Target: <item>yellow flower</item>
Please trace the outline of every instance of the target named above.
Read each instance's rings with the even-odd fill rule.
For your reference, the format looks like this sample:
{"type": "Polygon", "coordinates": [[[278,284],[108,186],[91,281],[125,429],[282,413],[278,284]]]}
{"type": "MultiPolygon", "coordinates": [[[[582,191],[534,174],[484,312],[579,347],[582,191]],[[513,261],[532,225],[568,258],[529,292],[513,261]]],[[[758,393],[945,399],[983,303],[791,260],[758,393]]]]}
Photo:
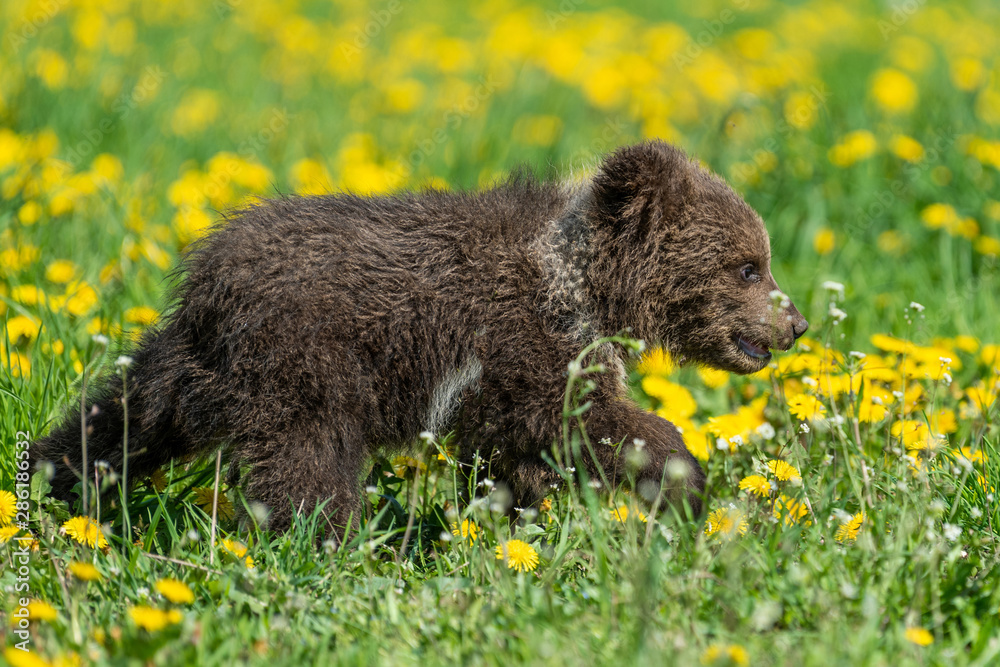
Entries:
{"type": "Polygon", "coordinates": [[[837,542],[855,541],[867,517],[863,511],[857,513],[849,520],[841,524],[836,531],[835,538],[837,542]]]}
{"type": "Polygon", "coordinates": [[[81,316],[87,313],[97,305],[98,299],[96,291],[89,285],[81,281],[68,285],[66,293],[67,298],[66,305],[66,310],[71,314],[77,316],[81,316]]]}
{"type": "Polygon", "coordinates": [[[40,328],[40,323],[34,319],[24,315],[19,315],[9,319],[6,324],[7,335],[7,339],[12,344],[16,344],[22,336],[30,341],[37,338],[40,328]]]}
{"type": "Polygon", "coordinates": [[[750,493],[765,497],[769,495],[771,490],[771,484],[763,475],[751,475],[744,478],[739,484],[739,489],[749,491],[750,493]]]}
{"type": "MultiPolygon", "coordinates": [[[[613,509],[609,510],[610,519],[625,523],[630,515],[630,511],[628,506],[623,504],[613,509]]],[[[634,515],[641,521],[645,523],[648,519],[646,515],[640,511],[636,510],[634,515]]]]}
{"type": "Polygon", "coordinates": [[[929,646],[934,640],[933,635],[926,629],[919,627],[907,627],[905,633],[905,638],[909,641],[921,646],[929,646]]]}
{"type": "Polygon", "coordinates": [[[451,525],[453,535],[458,536],[464,539],[468,539],[473,544],[476,540],[480,529],[476,523],[469,519],[462,520],[462,523],[460,527],[457,522],[453,522],[451,525]]]}
{"type": "Polygon", "coordinates": [[[534,548],[529,544],[520,540],[514,539],[496,547],[495,551],[497,559],[505,561],[509,569],[513,569],[520,572],[528,572],[532,571],[537,567],[539,560],[538,555],[534,548]]]}
{"type": "Polygon", "coordinates": [[[96,547],[102,549],[108,546],[108,543],[99,524],[88,517],[82,516],[78,516],[64,522],[62,529],[64,533],[79,543],[92,547],[96,547]]]}
{"type": "Polygon", "coordinates": [[[723,386],[728,382],[730,374],[726,371],[699,366],[697,370],[697,374],[705,385],[710,388],[715,389],[723,386]]]}
{"type": "Polygon", "coordinates": [[[811,421],[818,417],[822,417],[825,413],[825,409],[817,397],[805,394],[797,394],[788,399],[789,410],[792,415],[804,421],[811,421]]]}
{"type": "Polygon", "coordinates": [[[394,474],[398,477],[403,478],[411,477],[416,473],[421,473],[427,470],[426,464],[412,457],[406,456],[397,456],[391,462],[394,474]]]}
{"type": "Polygon", "coordinates": [[[892,68],[886,68],[878,71],[873,78],[871,86],[871,93],[876,102],[882,109],[893,113],[906,112],[912,110],[916,103],[918,98],[917,88],[913,81],[904,73],[892,68]]]}
{"type": "Polygon", "coordinates": [[[542,512],[550,512],[553,506],[551,498],[545,497],[541,502],[538,509],[542,512]]]}
{"type": "Polygon", "coordinates": [[[78,579],[85,581],[98,581],[103,577],[93,564],[85,562],[71,562],[67,569],[78,579]]]}
{"type": "Polygon", "coordinates": [[[842,140],[828,151],[828,158],[833,165],[843,168],[848,167],[873,155],[878,146],[876,139],[870,131],[864,130],[856,130],[844,136],[842,140]]]}
{"type": "Polygon", "coordinates": [[[660,401],[662,411],[674,418],[689,418],[696,412],[697,405],[691,393],[684,387],[659,376],[652,375],[643,377],[641,385],[646,394],[660,401]]]}
{"type": "Polygon", "coordinates": [[[27,226],[35,223],[40,219],[42,211],[42,207],[37,201],[31,200],[22,205],[18,211],[18,218],[21,223],[27,226]]]}
{"type": "Polygon", "coordinates": [[[34,650],[23,651],[12,646],[8,646],[4,651],[4,658],[11,667],[53,667],[52,663],[42,658],[34,650]]]}
{"type": "Polygon", "coordinates": [[[638,372],[642,375],[647,376],[654,375],[663,376],[670,375],[676,368],[668,352],[661,347],[655,347],[646,351],[643,355],[637,367],[638,372]]]}
{"type": "Polygon", "coordinates": [[[56,609],[46,602],[38,600],[33,600],[27,605],[30,620],[50,621],[55,620],[58,616],[56,609]]]}
{"type": "Polygon", "coordinates": [[[781,494],[775,502],[773,509],[773,516],[777,519],[784,519],[785,525],[793,525],[809,513],[808,506],[803,502],[781,494]]]}
{"type": "Polygon", "coordinates": [[[730,645],[726,646],[718,645],[712,645],[705,650],[700,659],[701,664],[710,667],[749,667],[749,657],[747,652],[741,645],[730,645]]]}
{"type": "MultiPolygon", "coordinates": [[[[195,495],[195,504],[199,506],[205,513],[211,517],[214,499],[214,489],[209,487],[196,487],[192,489],[195,495]]],[[[218,498],[217,513],[218,517],[227,520],[234,518],[235,514],[234,506],[228,496],[220,491],[218,498]]]]}
{"type": "Polygon", "coordinates": [[[924,148],[920,143],[911,137],[904,135],[896,135],[891,138],[889,145],[890,150],[898,157],[910,162],[918,162],[924,157],[924,148]]]}
{"type": "Polygon", "coordinates": [[[242,559],[246,555],[247,549],[246,545],[238,541],[226,538],[221,542],[224,548],[238,559],[242,559]]]}
{"type": "Polygon", "coordinates": [[[16,514],[16,505],[17,501],[16,497],[12,492],[5,490],[0,490],[0,525],[5,526],[11,523],[16,514]]]}
{"type": "Polygon", "coordinates": [[[933,203],[924,208],[921,212],[921,218],[926,226],[931,229],[936,229],[943,228],[949,231],[953,231],[957,228],[961,221],[956,209],[950,205],[941,203],[933,203]]]}
{"type": "Polygon", "coordinates": [[[59,284],[69,283],[73,279],[77,272],[77,268],[74,263],[68,260],[56,260],[49,263],[46,269],[45,276],[48,281],[59,284]]]}
{"type": "Polygon", "coordinates": [[[159,317],[159,313],[154,309],[147,306],[138,306],[126,310],[124,314],[124,318],[126,322],[143,326],[149,326],[155,323],[159,317]]]}
{"type": "Polygon", "coordinates": [[[157,591],[170,601],[176,604],[186,604],[194,601],[194,595],[190,588],[184,583],[178,580],[170,578],[166,578],[158,581],[155,585],[157,591]]]}
{"type": "Polygon", "coordinates": [[[150,632],[156,632],[170,625],[178,623],[182,620],[183,616],[178,610],[173,609],[168,612],[158,609],[143,605],[138,605],[129,609],[129,614],[133,621],[137,626],[150,632]]]}
{"type": "Polygon", "coordinates": [[[976,238],[973,244],[974,249],[980,254],[993,256],[995,257],[1000,256],[1000,239],[993,237],[983,235],[976,238]]]}
{"type": "Polygon", "coordinates": [[[704,532],[707,537],[716,536],[720,538],[731,538],[737,535],[745,535],[748,529],[748,523],[743,513],[734,507],[724,507],[715,510],[707,516],[704,532]]]}
{"type": "Polygon", "coordinates": [[[825,255],[830,253],[835,248],[836,242],[836,238],[834,233],[831,229],[824,227],[817,231],[813,239],[814,250],[820,255],[825,255]]]}
{"type": "Polygon", "coordinates": [[[774,476],[781,481],[786,481],[793,480],[797,478],[801,478],[799,471],[795,467],[783,460],[775,459],[766,462],[767,467],[774,476]]]}
{"type": "Polygon", "coordinates": [[[972,91],[978,89],[985,79],[986,69],[981,61],[968,57],[962,57],[956,59],[950,63],[950,72],[951,78],[956,88],[965,91],[972,91]]]}
{"type": "Polygon", "coordinates": [[[9,525],[8,526],[0,527],[0,544],[6,544],[18,534],[22,530],[19,526],[9,525]]]}

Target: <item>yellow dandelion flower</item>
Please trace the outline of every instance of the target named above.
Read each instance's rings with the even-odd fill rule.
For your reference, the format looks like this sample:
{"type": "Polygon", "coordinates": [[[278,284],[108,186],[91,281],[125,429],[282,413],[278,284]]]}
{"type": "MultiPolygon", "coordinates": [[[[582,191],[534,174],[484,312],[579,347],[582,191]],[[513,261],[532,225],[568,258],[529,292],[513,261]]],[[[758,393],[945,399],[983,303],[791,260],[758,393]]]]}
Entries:
{"type": "Polygon", "coordinates": [[[103,577],[93,564],[85,562],[78,562],[74,561],[69,564],[67,569],[78,579],[85,581],[98,581],[103,577]]]}
{"type": "Polygon", "coordinates": [[[953,206],[942,203],[934,203],[925,207],[921,212],[920,216],[926,227],[933,229],[938,229],[953,230],[957,228],[961,221],[959,214],[953,206]]]}
{"type": "Polygon", "coordinates": [[[47,622],[55,620],[58,616],[57,610],[47,602],[36,600],[32,600],[27,607],[30,620],[46,621],[47,622]]]}
{"type": "Polygon", "coordinates": [[[697,405],[691,393],[684,387],[659,376],[650,375],[642,378],[641,385],[646,394],[660,401],[662,410],[676,418],[689,418],[697,411],[697,405]]]}
{"type": "Polygon", "coordinates": [[[706,536],[710,537],[714,536],[726,539],[746,534],[749,525],[743,512],[733,507],[724,507],[715,510],[707,517],[704,531],[706,536]]]}
{"type": "Polygon", "coordinates": [[[194,595],[191,589],[184,583],[178,580],[170,578],[166,578],[158,581],[155,585],[156,590],[171,602],[178,604],[186,604],[194,601],[194,595]]]}
{"type": "Polygon", "coordinates": [[[983,255],[988,255],[996,257],[1000,255],[1000,238],[997,238],[983,235],[975,239],[973,246],[976,252],[983,255]]]}
{"type": "Polygon", "coordinates": [[[156,632],[166,627],[180,622],[183,617],[181,613],[175,609],[168,612],[158,609],[143,605],[138,605],[129,609],[129,614],[133,622],[139,627],[149,632],[156,632]]]}
{"type": "MultiPolygon", "coordinates": [[[[212,513],[214,494],[214,489],[209,487],[196,487],[192,489],[195,495],[195,504],[201,508],[209,517],[212,513]]],[[[217,508],[218,517],[227,520],[233,519],[235,515],[235,509],[231,501],[227,495],[220,490],[217,508]]]]}
{"type": "Polygon", "coordinates": [[[770,482],[763,475],[751,475],[742,479],[739,485],[739,490],[746,490],[752,494],[758,495],[762,497],[766,497],[770,494],[771,488],[770,482]]]}
{"type": "Polygon", "coordinates": [[[920,646],[929,646],[934,640],[933,635],[927,630],[921,627],[908,627],[905,631],[905,637],[907,640],[920,646]]]}
{"type": "Polygon", "coordinates": [[[773,516],[777,519],[784,519],[785,525],[793,525],[808,514],[808,506],[803,502],[781,494],[775,502],[773,509],[773,516]]]}
{"type": "Polygon", "coordinates": [[[545,497],[541,502],[538,509],[542,512],[550,512],[553,506],[551,498],[545,497]]]}
{"type": "Polygon", "coordinates": [[[0,528],[0,544],[6,544],[18,534],[22,530],[19,526],[9,525],[0,528]]]}
{"type": "Polygon", "coordinates": [[[781,481],[789,481],[798,478],[802,478],[797,468],[783,460],[775,459],[766,462],[767,467],[774,476],[781,481]]]}
{"type": "Polygon", "coordinates": [[[912,79],[902,72],[891,68],[885,68],[876,72],[871,82],[871,94],[875,101],[883,110],[893,113],[904,113],[913,109],[918,99],[918,90],[912,79]]]}
{"type": "Polygon", "coordinates": [[[974,451],[968,446],[963,446],[960,451],[965,458],[973,464],[988,462],[988,456],[980,448],[974,451]]]}
{"type": "Polygon", "coordinates": [[[11,344],[15,344],[23,337],[30,341],[37,338],[40,328],[40,323],[34,319],[24,315],[19,315],[9,319],[6,324],[7,338],[11,344]]]}
{"type": "Polygon", "coordinates": [[[406,456],[397,456],[391,462],[394,474],[398,477],[403,478],[413,477],[415,473],[424,473],[427,469],[426,464],[412,457],[406,456]]]}
{"type": "Polygon", "coordinates": [[[48,281],[58,284],[65,284],[72,281],[77,272],[77,268],[75,264],[68,260],[56,260],[49,263],[46,268],[45,277],[48,281]]]}
{"type": "Polygon", "coordinates": [[[718,645],[713,645],[708,647],[702,655],[700,659],[701,664],[710,667],[720,666],[735,667],[749,667],[749,656],[747,651],[740,645],[730,645],[726,646],[718,645]]]}
{"type": "Polygon", "coordinates": [[[817,231],[813,239],[813,247],[817,254],[822,255],[827,255],[835,249],[836,243],[836,238],[833,230],[824,227],[817,231]]]}
{"type": "Polygon", "coordinates": [[[637,371],[644,376],[666,376],[671,374],[676,368],[668,352],[661,347],[654,347],[644,352],[637,366],[637,371]]]}
{"type": "Polygon", "coordinates": [[[505,561],[509,569],[513,569],[520,572],[528,572],[532,571],[537,567],[539,560],[536,550],[529,544],[523,541],[516,539],[512,539],[501,545],[496,547],[496,559],[505,561]]]}
{"type": "Polygon", "coordinates": [[[789,410],[792,415],[803,421],[811,421],[825,414],[825,408],[816,396],[804,394],[797,394],[788,399],[789,410]]]}
{"type": "Polygon", "coordinates": [[[470,519],[464,519],[460,525],[456,522],[451,523],[452,534],[468,540],[472,543],[476,542],[480,528],[475,522],[470,519]]]}
{"type": "Polygon", "coordinates": [[[42,658],[34,651],[23,651],[13,646],[8,646],[4,651],[3,655],[8,664],[12,667],[53,667],[52,663],[42,658]]]}
{"type": "Polygon", "coordinates": [[[155,323],[159,317],[159,312],[151,307],[145,306],[137,306],[126,310],[124,314],[125,321],[131,324],[137,324],[141,326],[149,326],[155,323]]]}
{"type": "Polygon", "coordinates": [[[851,542],[855,541],[866,519],[866,514],[862,511],[857,513],[849,520],[839,525],[835,535],[836,542],[851,542]]]}
{"type": "Polygon", "coordinates": [[[247,554],[247,546],[241,542],[227,538],[222,540],[222,546],[230,553],[238,559],[241,559],[247,554]]]}
{"type": "Polygon", "coordinates": [[[698,367],[697,372],[699,377],[706,386],[713,389],[724,386],[729,380],[730,374],[726,371],[704,367],[698,367]]]}
{"type": "Polygon", "coordinates": [[[62,532],[81,544],[102,549],[108,546],[108,543],[99,524],[88,517],[82,516],[78,516],[64,522],[62,526],[62,532]]]}
{"type": "Polygon", "coordinates": [[[828,150],[828,158],[833,165],[845,168],[872,156],[878,147],[877,141],[874,135],[868,130],[856,130],[845,135],[842,140],[828,150]]]}
{"type": "Polygon", "coordinates": [[[921,160],[925,153],[923,146],[916,140],[906,135],[901,135],[897,134],[892,137],[889,144],[890,151],[898,157],[909,162],[917,162],[921,160]]]}
{"type": "Polygon", "coordinates": [[[5,526],[11,523],[15,516],[17,511],[16,506],[17,501],[16,497],[12,492],[5,490],[0,490],[0,525],[5,526]]]}
{"type": "Polygon", "coordinates": [[[254,569],[255,567],[255,563],[254,559],[250,556],[248,556],[244,559],[244,563],[248,570],[249,569],[254,569]]]}
{"type": "MultiPolygon", "coordinates": [[[[610,518],[624,524],[628,519],[630,515],[630,510],[628,506],[624,504],[610,510],[609,509],[610,518]]],[[[640,511],[636,510],[634,514],[643,524],[649,520],[646,515],[640,511]]]]}

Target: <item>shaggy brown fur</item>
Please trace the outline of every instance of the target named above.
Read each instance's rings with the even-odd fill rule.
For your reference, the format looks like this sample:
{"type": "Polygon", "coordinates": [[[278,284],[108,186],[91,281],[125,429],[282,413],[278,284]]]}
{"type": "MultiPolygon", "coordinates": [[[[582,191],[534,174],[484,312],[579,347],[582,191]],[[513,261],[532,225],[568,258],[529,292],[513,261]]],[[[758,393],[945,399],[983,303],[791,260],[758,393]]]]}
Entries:
{"type": "MultiPolygon", "coordinates": [[[[538,502],[556,476],[541,457],[560,436],[567,364],[593,339],[631,327],[632,335],[665,345],[675,356],[740,373],[756,372],[769,361],[768,347],[787,349],[808,325],[793,305],[774,311],[768,235],[759,216],[721,180],[666,143],[648,142],[619,150],[606,159],[594,179],[573,188],[516,176],[493,190],[471,193],[428,192],[385,197],[337,195],[275,199],[238,212],[189,255],[173,312],[140,342],[129,376],[129,437],[133,480],[174,458],[228,445],[233,465],[250,465],[245,493],[270,507],[272,528],[287,528],[295,510],[328,499],[330,521],[341,525],[359,506],[361,469],[371,453],[403,449],[421,432],[455,430],[464,462],[477,451],[490,462],[491,474],[509,486],[518,507],[538,502]]],[[[698,513],[705,476],[673,425],[627,401],[621,373],[601,376],[585,421],[594,443],[606,438],[625,447],[596,446],[601,465],[617,484],[634,439],[645,441],[646,463],[637,476],[660,487],[669,460],[686,463],[689,502],[698,513]]],[[[123,427],[120,379],[111,377],[91,402],[88,424],[90,460],[103,459],[120,469],[123,427]]],[[[62,426],[31,448],[33,458],[55,462],[54,493],[66,497],[81,460],[79,417],[71,413],[62,426]]]]}

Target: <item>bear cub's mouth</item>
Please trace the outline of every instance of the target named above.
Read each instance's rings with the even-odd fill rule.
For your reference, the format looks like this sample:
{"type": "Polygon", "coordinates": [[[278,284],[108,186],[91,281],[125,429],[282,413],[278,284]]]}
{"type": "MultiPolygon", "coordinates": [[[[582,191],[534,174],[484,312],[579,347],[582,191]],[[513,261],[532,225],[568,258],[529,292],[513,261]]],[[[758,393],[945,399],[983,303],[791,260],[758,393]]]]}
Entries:
{"type": "Polygon", "coordinates": [[[769,361],[771,357],[771,353],[766,345],[762,345],[741,335],[737,337],[737,344],[740,350],[755,360],[764,361],[769,361]]]}

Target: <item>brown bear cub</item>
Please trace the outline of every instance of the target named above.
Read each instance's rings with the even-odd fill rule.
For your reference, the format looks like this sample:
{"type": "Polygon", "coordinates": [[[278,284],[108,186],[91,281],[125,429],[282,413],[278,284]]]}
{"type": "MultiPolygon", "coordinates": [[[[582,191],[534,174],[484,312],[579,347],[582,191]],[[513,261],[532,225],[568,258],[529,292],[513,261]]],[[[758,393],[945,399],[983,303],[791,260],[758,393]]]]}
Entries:
{"type": "MultiPolygon", "coordinates": [[[[606,158],[594,178],[571,186],[539,182],[521,174],[483,193],[430,191],[372,198],[345,194],[274,199],[237,212],[188,254],[174,309],[137,347],[128,377],[129,478],[147,475],[171,459],[226,446],[232,466],[248,466],[245,495],[269,507],[271,528],[287,529],[296,511],[310,511],[323,500],[331,523],[343,526],[360,508],[362,469],[371,454],[404,449],[423,432],[455,432],[460,461],[470,462],[477,450],[488,463],[490,476],[509,487],[516,506],[527,507],[542,499],[558,476],[543,459],[560,437],[568,364],[594,339],[628,329],[635,338],[662,344],[676,357],[739,373],[757,372],[771,360],[770,348],[787,350],[809,325],[789,301],[775,308],[768,236],[761,218],[720,179],[667,143],[652,141],[621,149],[606,158]]],[[[612,484],[625,478],[620,460],[641,440],[646,462],[635,476],[676,498],[683,488],[695,513],[700,511],[705,475],[671,423],[629,402],[622,372],[600,375],[584,420],[600,463],[612,484]],[[687,478],[664,474],[671,461],[682,461],[687,478]]],[[[89,458],[122,468],[122,379],[110,376],[98,392],[86,398],[89,458]]],[[[32,447],[32,457],[54,463],[53,494],[67,498],[81,468],[80,417],[72,411],[62,425],[32,447]]],[[[611,366],[622,370],[624,353],[612,352],[611,366]]]]}

